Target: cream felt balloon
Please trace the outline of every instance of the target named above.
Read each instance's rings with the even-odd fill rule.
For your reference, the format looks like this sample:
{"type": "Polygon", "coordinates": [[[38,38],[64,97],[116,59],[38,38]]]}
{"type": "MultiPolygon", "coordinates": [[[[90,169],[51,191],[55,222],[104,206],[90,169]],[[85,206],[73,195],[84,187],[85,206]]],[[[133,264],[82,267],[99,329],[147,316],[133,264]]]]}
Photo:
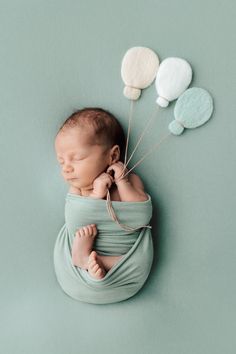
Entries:
{"type": "Polygon", "coordinates": [[[201,88],[193,87],[194,88],[187,89],[178,99],[175,106],[174,111],[175,120],[170,123],[168,127],[171,133],[175,135],[179,135],[183,132],[184,128],[195,128],[200,126],[207,122],[210,118],[212,114],[213,110],[213,100],[210,94],[206,90],[201,88]]]}
{"type": "Polygon", "coordinates": [[[192,79],[192,70],[190,64],[185,60],[181,58],[173,57],[169,57],[162,61],[157,74],[155,83],[158,96],[159,96],[156,101],[157,104],[162,107],[167,107],[170,101],[172,101],[179,97],[188,87],[192,79]]]}
{"type": "Polygon", "coordinates": [[[121,77],[125,84],[125,87],[123,92],[125,96],[129,99],[133,100],[137,100],[140,96],[141,90],[147,87],[152,83],[156,76],[159,66],[159,59],[156,53],[150,49],[145,47],[133,47],[128,50],[123,58],[122,62],[121,71],[121,77]]]}

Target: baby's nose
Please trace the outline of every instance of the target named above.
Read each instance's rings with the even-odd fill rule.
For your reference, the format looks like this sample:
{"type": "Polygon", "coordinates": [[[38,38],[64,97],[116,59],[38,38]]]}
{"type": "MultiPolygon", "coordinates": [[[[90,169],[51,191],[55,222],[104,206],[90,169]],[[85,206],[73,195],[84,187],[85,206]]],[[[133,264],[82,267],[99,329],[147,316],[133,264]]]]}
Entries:
{"type": "Polygon", "coordinates": [[[72,169],[72,166],[68,165],[64,165],[66,166],[63,166],[63,170],[64,172],[68,172],[72,171],[73,167],[72,169]]]}

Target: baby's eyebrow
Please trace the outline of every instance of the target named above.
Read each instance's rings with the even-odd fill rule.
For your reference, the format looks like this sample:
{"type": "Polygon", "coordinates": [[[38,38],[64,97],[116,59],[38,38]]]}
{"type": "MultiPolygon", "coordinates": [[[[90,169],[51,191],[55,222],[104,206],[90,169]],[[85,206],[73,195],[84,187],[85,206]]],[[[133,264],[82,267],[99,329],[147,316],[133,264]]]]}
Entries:
{"type": "MultiPolygon", "coordinates": [[[[74,153],[70,153],[69,156],[73,156],[82,154],[83,153],[75,152],[74,153]]],[[[58,158],[64,158],[58,154],[57,155],[58,158]]]]}
{"type": "MultiPolygon", "coordinates": [[[[78,152],[73,152],[69,153],[70,156],[72,156],[76,154],[78,152]]],[[[56,155],[59,156],[60,156],[60,154],[56,155]]]]}

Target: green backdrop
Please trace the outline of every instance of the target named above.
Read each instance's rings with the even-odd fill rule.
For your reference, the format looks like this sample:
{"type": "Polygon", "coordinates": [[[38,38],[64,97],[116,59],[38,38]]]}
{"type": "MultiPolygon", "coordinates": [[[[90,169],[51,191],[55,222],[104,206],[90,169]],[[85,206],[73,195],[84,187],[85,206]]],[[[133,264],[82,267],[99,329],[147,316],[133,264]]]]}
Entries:
{"type": "MultiPolygon", "coordinates": [[[[1,317],[0,352],[6,354],[109,354],[190,354],[235,354],[235,302],[236,224],[235,219],[236,201],[235,174],[236,170],[235,107],[235,26],[236,4],[233,0],[165,1],[121,1],[0,0],[0,144],[1,246],[0,250],[1,276],[1,317]],[[179,137],[172,137],[164,143],[136,169],[153,199],[153,233],[155,256],[151,274],[144,288],[134,297],[124,302],[110,305],[93,305],[77,302],[63,293],[56,280],[53,267],[53,249],[57,234],[64,221],[64,200],[67,188],[61,178],[54,154],[54,135],[64,119],[76,109],[88,106],[98,106],[109,110],[117,116],[127,132],[129,102],[123,95],[123,84],[120,74],[121,61],[126,51],[132,46],[147,46],[157,52],[161,60],[169,56],[183,57],[191,63],[194,73],[192,85],[207,88],[214,98],[215,111],[208,123],[194,130],[187,130],[179,137]]],[[[153,84],[135,105],[130,152],[155,106],[156,93],[153,84]]],[[[173,116],[174,102],[167,109],[162,111],[134,156],[133,163],[143,156],[144,152],[167,132],[167,127],[173,116]]]]}

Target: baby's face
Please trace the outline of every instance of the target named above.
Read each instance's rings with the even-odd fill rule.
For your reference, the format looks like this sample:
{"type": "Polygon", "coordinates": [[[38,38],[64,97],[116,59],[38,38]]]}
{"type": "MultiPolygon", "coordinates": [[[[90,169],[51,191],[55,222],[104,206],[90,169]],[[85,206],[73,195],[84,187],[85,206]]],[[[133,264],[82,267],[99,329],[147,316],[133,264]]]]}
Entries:
{"type": "Polygon", "coordinates": [[[61,167],[61,173],[66,182],[75,187],[86,190],[87,189],[91,189],[95,178],[107,169],[109,165],[109,149],[106,149],[104,146],[88,144],[88,136],[86,132],[77,127],[75,128],[68,128],[65,132],[60,131],[55,140],[55,149],[58,161],[61,167]]]}

